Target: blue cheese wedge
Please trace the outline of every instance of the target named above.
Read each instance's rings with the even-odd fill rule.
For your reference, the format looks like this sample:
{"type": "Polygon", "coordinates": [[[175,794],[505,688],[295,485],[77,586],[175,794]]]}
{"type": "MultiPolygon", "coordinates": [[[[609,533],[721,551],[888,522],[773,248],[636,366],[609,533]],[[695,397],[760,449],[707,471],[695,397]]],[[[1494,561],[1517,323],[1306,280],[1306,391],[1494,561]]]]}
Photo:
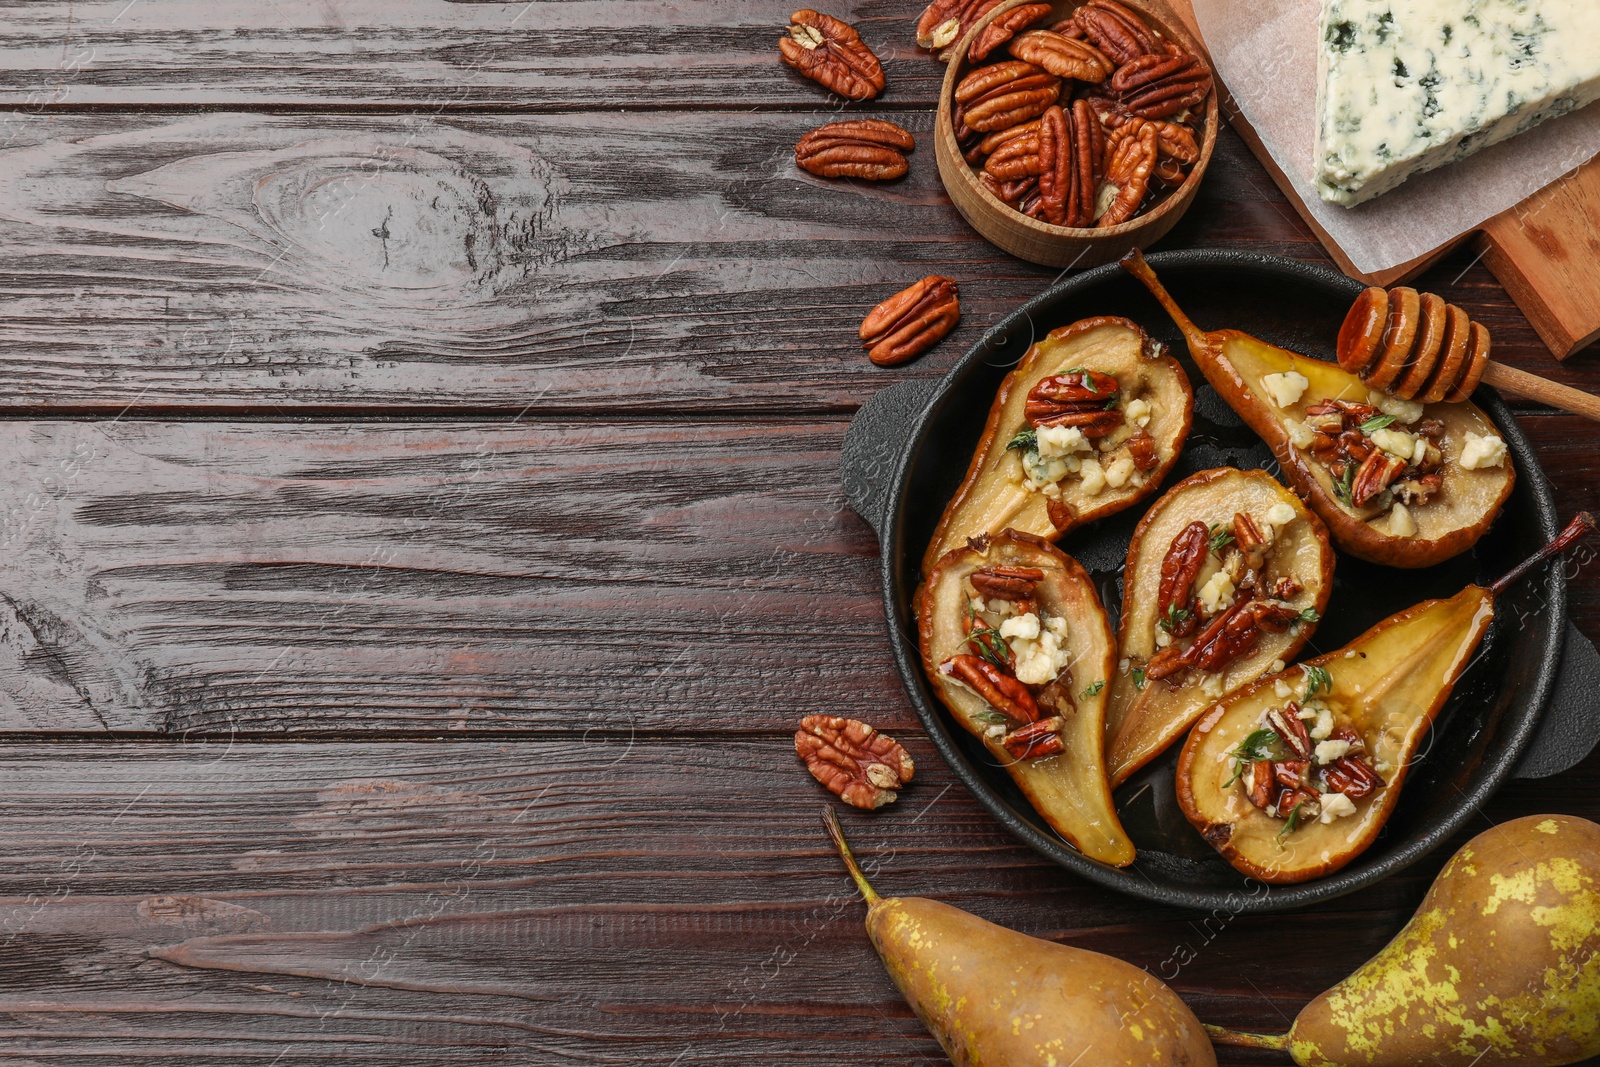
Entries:
{"type": "Polygon", "coordinates": [[[1600,98],[1600,3],[1595,0],[1323,0],[1319,59],[1317,186],[1323,199],[1351,207],[1396,187],[1414,174],[1437,168],[1600,98]]]}

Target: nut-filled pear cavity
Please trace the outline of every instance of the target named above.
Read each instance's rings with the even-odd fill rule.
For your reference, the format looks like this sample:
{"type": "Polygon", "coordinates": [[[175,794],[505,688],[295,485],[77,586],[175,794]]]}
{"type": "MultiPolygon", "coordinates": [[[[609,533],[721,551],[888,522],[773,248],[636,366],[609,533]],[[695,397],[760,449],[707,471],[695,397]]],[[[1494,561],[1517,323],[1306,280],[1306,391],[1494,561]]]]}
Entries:
{"type": "Polygon", "coordinates": [[[1116,662],[1113,634],[1092,579],[1080,565],[1043,538],[1008,530],[949,552],[931,572],[916,601],[924,672],[961,727],[979,739],[1052,827],[1088,857],[1123,867],[1134,860],[1135,850],[1115,814],[1103,758],[1105,708],[1116,662]]]}
{"type": "Polygon", "coordinates": [[[966,476],[941,517],[923,559],[924,576],[949,552],[973,538],[1013,529],[1053,540],[1086,523],[1124,509],[1155,491],[1181,451],[1192,422],[1193,394],[1184,370],[1134,323],[1122,318],[1097,316],[1053,331],[1034,345],[1001,383],[966,476]]]}
{"type": "Polygon", "coordinates": [[[1290,351],[1234,329],[1202,331],[1180,308],[1139,253],[1131,253],[1122,265],[1148,288],[1182,330],[1193,359],[1216,391],[1269,446],[1291,485],[1326,524],[1336,546],[1360,558],[1394,567],[1427,567],[1465,552],[1486,532],[1509,496],[1516,476],[1504,438],[1483,411],[1468,401],[1424,404],[1371,391],[1360,378],[1337,365],[1290,351]]]}
{"type": "Polygon", "coordinates": [[[1171,989],[1146,971],[1109,956],[1023,935],[936,900],[915,897],[883,898],[872,888],[852,855],[832,808],[826,809],[825,826],[868,905],[866,929],[893,982],[956,1067],[1016,1067],[1053,1064],[1104,1067],[1148,1067],[1153,1063],[1202,1067],[1216,1067],[1216,1056],[1199,1020],[1171,989]]]}
{"type": "Polygon", "coordinates": [[[1291,661],[1314,631],[1331,589],[1335,558],[1324,525],[1289,491],[1264,472],[1221,468],[1197,473],[1174,486],[1153,505],[1136,528],[1128,550],[1119,638],[1120,658],[1107,713],[1107,768],[1114,788],[1176,740],[1219,698],[1272,670],[1276,661],[1291,661]]]}

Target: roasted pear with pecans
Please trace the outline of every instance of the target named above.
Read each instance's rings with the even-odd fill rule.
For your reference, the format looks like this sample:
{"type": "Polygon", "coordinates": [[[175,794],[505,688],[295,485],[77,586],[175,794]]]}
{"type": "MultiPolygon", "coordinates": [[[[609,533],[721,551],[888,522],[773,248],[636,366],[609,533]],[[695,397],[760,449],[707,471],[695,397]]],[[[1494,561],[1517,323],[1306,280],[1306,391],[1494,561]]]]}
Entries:
{"type": "Polygon", "coordinates": [[[1288,1034],[1249,1034],[1208,1027],[1218,1044],[1287,1050],[1301,1067],[1555,1067],[1600,1057],[1600,824],[1564,815],[1533,815],[1495,826],[1472,839],[1445,865],[1411,920],[1387,946],[1354,973],[1301,1009],[1288,1034]]]}
{"type": "Polygon", "coordinates": [[[1155,491],[1183,447],[1192,421],[1193,394],[1186,376],[1176,360],[1162,353],[1141,328],[1127,319],[1097,316],[1054,331],[1031,347],[1016,369],[1006,376],[992,405],[983,434],[963,482],[945,510],[923,559],[925,576],[944,555],[975,537],[1011,528],[1055,540],[1071,529],[1128,507],[1155,491]]]}
{"type": "Polygon", "coordinates": [[[933,570],[919,594],[918,617],[923,667],[944,703],[964,728],[979,738],[1007,770],[1047,822],[1086,856],[1120,867],[1132,862],[1136,853],[1115,814],[1103,760],[1104,711],[1115,663],[1114,637],[1093,582],[1080,565],[1040,537],[1009,530],[948,553],[933,570]]]}
{"type": "Polygon", "coordinates": [[[1216,1058],[1203,1026],[1173,990],[1149,973],[1117,958],[1020,934],[933,899],[916,897],[882,898],[871,886],[851,853],[832,807],[826,809],[825,826],[867,905],[866,930],[892,980],[956,1067],[1020,1067],[1024,1066],[1135,1067],[1164,1063],[1173,1067],[1216,1067],[1216,1058]]]}
{"type": "Polygon", "coordinates": [[[1275,661],[1291,661],[1313,632],[1331,591],[1334,557],[1325,526],[1289,491],[1264,472],[1221,468],[1197,473],[1174,486],[1153,505],[1136,528],[1128,551],[1119,644],[1121,657],[1108,704],[1106,761],[1113,788],[1169,746],[1217,699],[1268,672],[1275,661]]]}
{"type": "Polygon", "coordinates": [[[1424,602],[1382,621],[1342,648],[1256,682],[1218,702],[1195,726],[1179,757],[1176,786],[1178,800],[1190,822],[1239,871],[1269,884],[1296,883],[1337,871],[1370,847],[1397,802],[1411,759],[1475,652],[1492,619],[1497,595],[1524,573],[1593,529],[1593,519],[1585,512],[1538,554],[1489,587],[1471,585],[1452,598],[1424,602]]]}
{"type": "Polygon", "coordinates": [[[1192,357],[1217,392],[1271,448],[1291,485],[1326,524],[1337,546],[1360,558],[1394,567],[1427,567],[1466,551],[1486,532],[1510,494],[1515,476],[1503,438],[1484,412],[1470,402],[1422,404],[1371,392],[1361,379],[1334,364],[1294,353],[1235,330],[1202,331],[1184,314],[1137,251],[1123,260],[1123,266],[1148,287],[1183,331],[1192,357]]]}

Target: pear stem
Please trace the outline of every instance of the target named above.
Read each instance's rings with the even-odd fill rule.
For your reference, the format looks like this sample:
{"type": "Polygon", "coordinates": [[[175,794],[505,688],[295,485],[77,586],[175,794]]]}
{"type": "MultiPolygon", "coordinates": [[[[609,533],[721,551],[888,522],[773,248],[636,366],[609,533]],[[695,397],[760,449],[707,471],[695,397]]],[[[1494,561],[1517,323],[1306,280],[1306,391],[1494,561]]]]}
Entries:
{"type": "Polygon", "coordinates": [[[1288,1034],[1270,1034],[1236,1031],[1210,1024],[1203,1024],[1208,1036],[1214,1045],[1219,1046],[1252,1048],[1274,1050],[1288,1050],[1288,1034]]]}
{"type": "Polygon", "coordinates": [[[881,898],[873,888],[860,868],[846,839],[843,830],[832,805],[824,805],[823,821],[826,831],[839,853],[851,877],[869,906],[877,905],[881,898]]]}
{"type": "Polygon", "coordinates": [[[1552,557],[1564,551],[1577,541],[1595,530],[1596,523],[1592,513],[1581,512],[1571,520],[1559,535],[1541,549],[1489,586],[1488,590],[1492,596],[1498,596],[1533,569],[1552,557]]]}
{"type": "Polygon", "coordinates": [[[1203,345],[1206,336],[1182,310],[1161,283],[1138,249],[1134,249],[1120,260],[1120,265],[1146,287],[1172,318],[1191,345],[1203,345]]]}

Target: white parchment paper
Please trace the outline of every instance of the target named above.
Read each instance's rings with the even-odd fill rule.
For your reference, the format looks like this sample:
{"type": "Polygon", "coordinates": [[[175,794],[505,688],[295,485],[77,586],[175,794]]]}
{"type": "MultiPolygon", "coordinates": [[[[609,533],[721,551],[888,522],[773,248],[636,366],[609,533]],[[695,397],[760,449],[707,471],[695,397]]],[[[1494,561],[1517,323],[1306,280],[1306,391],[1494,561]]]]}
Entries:
{"type": "Polygon", "coordinates": [[[1548,122],[1461,161],[1409,179],[1405,184],[1352,209],[1322,201],[1313,184],[1316,135],[1317,43],[1320,0],[1193,0],[1194,13],[1219,75],[1261,141],[1322,228],[1333,237],[1361,274],[1381,271],[1418,258],[1510,208],[1600,152],[1600,103],[1548,122]]]}

